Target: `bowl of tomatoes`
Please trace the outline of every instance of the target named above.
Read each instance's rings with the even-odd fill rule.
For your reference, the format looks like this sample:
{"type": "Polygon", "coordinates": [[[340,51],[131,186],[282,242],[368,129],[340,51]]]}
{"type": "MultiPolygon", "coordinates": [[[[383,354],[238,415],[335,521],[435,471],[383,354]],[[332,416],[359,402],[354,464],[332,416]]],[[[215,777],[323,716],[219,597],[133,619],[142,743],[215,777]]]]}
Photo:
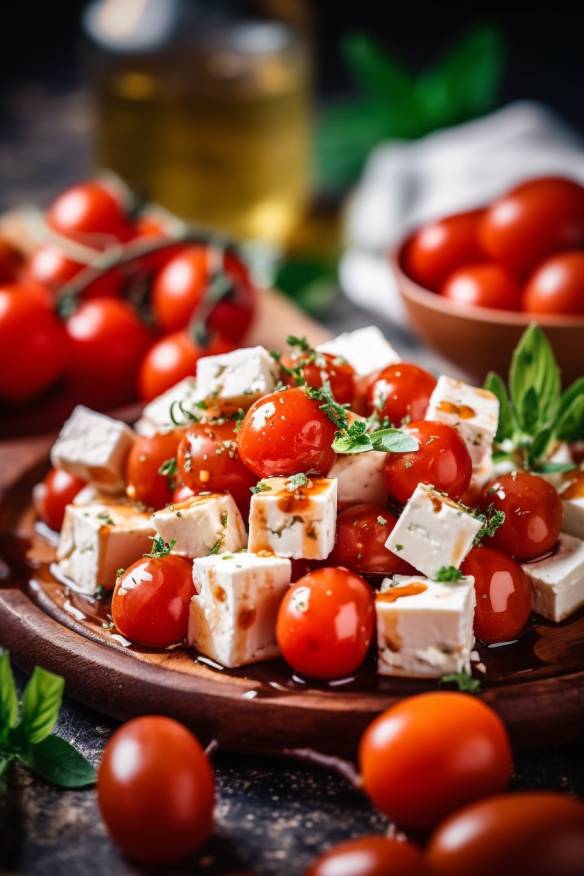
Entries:
{"type": "Polygon", "coordinates": [[[392,255],[392,262],[401,295],[412,324],[428,344],[464,371],[481,380],[489,370],[507,372],[514,348],[527,325],[535,321],[544,328],[556,354],[565,382],[580,376],[584,338],[584,187],[575,181],[558,177],[542,177],[525,182],[505,193],[483,208],[452,215],[430,222],[411,233],[392,255]]]}

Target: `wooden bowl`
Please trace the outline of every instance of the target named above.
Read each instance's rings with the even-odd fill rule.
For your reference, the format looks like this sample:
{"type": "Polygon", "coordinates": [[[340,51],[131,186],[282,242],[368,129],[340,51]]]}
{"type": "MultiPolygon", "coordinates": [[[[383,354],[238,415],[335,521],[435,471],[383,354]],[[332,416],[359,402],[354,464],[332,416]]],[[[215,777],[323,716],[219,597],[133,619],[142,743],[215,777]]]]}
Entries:
{"type": "Polygon", "coordinates": [[[412,325],[427,344],[459,368],[481,382],[488,371],[493,370],[506,377],[513,351],[526,327],[534,320],[540,324],[552,345],[562,373],[563,383],[568,384],[584,374],[584,317],[542,315],[534,319],[532,314],[469,306],[453,302],[421,286],[407,275],[403,266],[404,242],[392,255],[391,260],[400,293],[412,325]]]}

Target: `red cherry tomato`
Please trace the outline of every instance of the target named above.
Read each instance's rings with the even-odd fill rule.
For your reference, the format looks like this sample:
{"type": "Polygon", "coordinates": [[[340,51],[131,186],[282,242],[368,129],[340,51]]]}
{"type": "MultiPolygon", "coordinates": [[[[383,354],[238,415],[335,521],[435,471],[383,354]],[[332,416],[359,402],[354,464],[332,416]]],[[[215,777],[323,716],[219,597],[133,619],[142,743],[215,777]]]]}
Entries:
{"type": "MultiPolygon", "coordinates": [[[[328,381],[333,395],[337,402],[341,404],[352,404],[355,394],[355,372],[351,365],[341,358],[331,354],[318,352],[316,356],[299,352],[281,357],[281,365],[286,369],[300,369],[302,376],[308,385],[317,388],[322,387],[324,381],[328,381]]],[[[294,376],[284,373],[283,380],[288,386],[295,386],[294,376]]]]}
{"type": "MultiPolygon", "coordinates": [[[[151,215],[144,215],[138,218],[135,227],[135,239],[143,240],[156,239],[160,240],[171,237],[170,230],[161,219],[151,215]]],[[[150,272],[159,271],[172,259],[184,249],[184,243],[178,243],[151,253],[139,260],[141,267],[146,271],[150,272]]]]}
{"type": "Polygon", "coordinates": [[[523,308],[530,313],[584,315],[584,252],[565,252],[564,253],[553,256],[539,266],[528,282],[524,293],[523,308]]]}
{"type": "Polygon", "coordinates": [[[428,372],[416,365],[407,363],[399,363],[388,367],[379,372],[369,386],[367,397],[368,414],[377,412],[379,416],[386,417],[396,426],[412,420],[421,420],[424,416],[432,393],[436,385],[436,379],[428,372]]]}
{"type": "Polygon", "coordinates": [[[465,305],[508,310],[519,310],[521,305],[521,289],[518,283],[505,269],[493,263],[474,264],[461,268],[448,277],[441,289],[442,295],[452,301],[465,305]]]}
{"type": "Polygon", "coordinates": [[[529,791],[495,796],[466,807],[453,815],[437,828],[431,838],[427,852],[428,862],[435,876],[482,876],[526,874],[532,876],[580,876],[584,871],[584,805],[579,800],[556,793],[536,791],[529,791]]]}
{"type": "MultiPolygon", "coordinates": [[[[41,247],[32,254],[25,268],[23,278],[57,290],[78,275],[86,266],[67,257],[64,252],[55,245],[48,244],[41,247]]],[[[92,283],[83,293],[84,299],[100,297],[119,297],[125,279],[121,271],[110,271],[92,283]]]]}
{"type": "Polygon", "coordinates": [[[405,504],[419,483],[429,483],[455,500],[459,499],[468,489],[472,473],[472,462],[465,443],[455,429],[445,424],[427,420],[422,420],[406,426],[406,431],[419,442],[419,450],[406,453],[392,453],[387,456],[384,469],[387,487],[392,496],[400,502],[405,504]]]}
{"type": "Polygon", "coordinates": [[[186,484],[180,482],[176,487],[173,493],[172,500],[172,504],[179,504],[184,501],[190,498],[194,495],[193,490],[189,488],[186,484]]]}
{"type": "Polygon", "coordinates": [[[113,243],[117,240],[126,241],[132,237],[133,230],[118,198],[102,184],[94,181],[88,181],[69,188],[56,199],[47,212],[46,218],[49,226],[60,234],[100,248],[105,244],[113,243]]]}
{"type": "Polygon", "coordinates": [[[0,287],[0,398],[13,402],[23,402],[33,397],[51,384],[62,374],[68,353],[67,335],[53,312],[47,300],[49,296],[39,287],[33,288],[25,284],[13,284],[0,287]]]}
{"type": "Polygon", "coordinates": [[[402,827],[417,830],[427,830],[460,806],[505,788],[510,778],[512,766],[510,744],[503,722],[487,705],[472,696],[454,692],[434,692],[407,698],[389,709],[371,723],[362,737],[359,750],[359,759],[365,791],[376,807],[402,827]]]}
{"type": "Polygon", "coordinates": [[[549,177],[529,180],[500,197],[486,210],[479,232],[483,248],[494,260],[501,263],[518,276],[524,276],[546,257],[560,250],[577,248],[584,240],[584,188],[576,182],[561,178],[549,177]]]}
{"type": "Polygon", "coordinates": [[[145,357],[140,368],[139,381],[139,389],[140,397],[145,401],[150,401],[186,377],[194,375],[198,359],[204,356],[229,352],[232,348],[232,344],[220,339],[215,341],[207,348],[201,348],[194,344],[186,332],[180,331],[163,338],[153,345],[145,357]]]}
{"type": "Polygon", "coordinates": [[[474,621],[474,630],[477,637],[486,643],[508,642],[517,638],[523,630],[528,622],[532,606],[532,595],[530,582],[520,565],[507,555],[497,550],[483,546],[470,551],[461,567],[463,574],[473,576],[475,580],[476,602],[474,621]]]}
{"type": "Polygon", "coordinates": [[[349,840],[337,845],[314,861],[303,876],[430,876],[430,872],[421,852],[412,843],[385,836],[373,835],[349,840]]]}
{"type": "Polygon", "coordinates": [[[142,360],[151,342],[150,333],[131,307],[125,301],[110,299],[95,299],[81,304],[77,310],[67,321],[67,331],[70,341],[70,353],[66,376],[82,396],[97,405],[110,406],[127,402],[136,396],[138,371],[142,360]]]}
{"type": "Polygon", "coordinates": [[[173,555],[159,557],[145,557],[135,562],[117,579],[111,605],[112,617],[118,631],[129,640],[142,646],[163,648],[186,639],[190,601],[195,592],[192,576],[192,561],[173,555]]]}
{"type": "Polygon", "coordinates": [[[326,477],[336,457],[331,445],[337,429],[320,408],[320,402],[310,399],[300,387],[269,393],[252,405],[242,422],[238,437],[239,452],[243,461],[258,477],[287,476],[301,472],[326,477]]]}
{"type": "Polygon", "coordinates": [[[139,437],[135,442],[129,454],[126,473],[127,493],[132,500],[143,504],[157,510],[172,501],[176,478],[175,473],[161,474],[160,469],[165,462],[176,459],[179,442],[182,436],[179,430],[163,433],[159,433],[149,437],[139,437]]]}
{"type": "Polygon", "coordinates": [[[407,563],[386,548],[385,543],[398,520],[381,505],[369,504],[360,504],[348,508],[338,515],[335,547],[327,560],[332,564],[346,567],[355,572],[362,574],[415,574],[415,570],[407,563]]]}
{"type": "Polygon", "coordinates": [[[45,477],[38,490],[35,487],[35,496],[38,513],[46,525],[56,531],[61,529],[63,522],[66,506],[71,503],[80,490],[86,485],[84,481],[60,469],[52,468],[45,477]]]}
{"type": "Polygon", "coordinates": [[[147,864],[163,864],[179,861],[199,850],[211,833],[214,801],[214,781],[212,769],[197,739],[184,727],[174,720],[164,717],[141,717],[130,721],[117,730],[106,745],[98,772],[97,794],[102,817],[116,845],[129,857],[147,864]]]}
{"type": "Polygon", "coordinates": [[[329,679],[343,677],[355,671],[365,659],[374,630],[374,601],[372,590],[363,578],[345,569],[326,567],[312,571],[296,582],[286,594],[281,604],[277,620],[276,637],[284,658],[295,671],[309,677],[329,679]]]}
{"type": "Polygon", "coordinates": [[[493,535],[490,544],[521,561],[525,561],[537,558],[552,550],[556,544],[561,528],[563,516],[562,500],[556,490],[544,479],[531,473],[518,471],[503,475],[485,487],[479,501],[480,506],[485,510],[492,504],[495,509],[505,512],[505,520],[493,535]]]}
{"type": "Polygon", "coordinates": [[[424,287],[437,291],[449,274],[466,264],[478,262],[484,258],[478,239],[478,227],[483,211],[473,211],[447,217],[427,224],[417,231],[410,240],[404,253],[404,266],[407,273],[424,287]]]}
{"type": "Polygon", "coordinates": [[[17,280],[21,266],[24,260],[21,252],[9,241],[0,237],[0,284],[11,283],[17,280]]]}

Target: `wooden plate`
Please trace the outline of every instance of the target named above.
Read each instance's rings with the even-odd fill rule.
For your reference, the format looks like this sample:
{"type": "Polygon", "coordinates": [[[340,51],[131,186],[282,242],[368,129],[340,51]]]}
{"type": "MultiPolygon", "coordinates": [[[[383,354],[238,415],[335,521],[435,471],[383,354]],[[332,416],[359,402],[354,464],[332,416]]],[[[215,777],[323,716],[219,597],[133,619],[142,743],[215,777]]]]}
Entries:
{"type": "MultiPolygon", "coordinates": [[[[0,643],[11,651],[16,662],[28,670],[38,663],[64,676],[69,696],[121,720],[144,713],[161,713],[174,716],[196,730],[204,738],[216,738],[226,749],[276,753],[285,748],[311,748],[330,754],[353,754],[362,730],[374,716],[406,695],[439,687],[436,683],[378,678],[372,661],[353,678],[319,686],[294,677],[281,660],[233,671],[219,671],[185,649],[147,651],[126,645],[104,622],[105,610],[67,591],[49,572],[54,550],[35,526],[30,490],[42,476],[48,465],[44,451],[6,494],[0,506],[0,532],[5,533],[0,543],[0,643]]],[[[518,643],[480,651],[486,668],[481,696],[503,716],[517,747],[537,746],[567,740],[581,732],[584,718],[584,610],[559,626],[536,620],[518,643]]]]}

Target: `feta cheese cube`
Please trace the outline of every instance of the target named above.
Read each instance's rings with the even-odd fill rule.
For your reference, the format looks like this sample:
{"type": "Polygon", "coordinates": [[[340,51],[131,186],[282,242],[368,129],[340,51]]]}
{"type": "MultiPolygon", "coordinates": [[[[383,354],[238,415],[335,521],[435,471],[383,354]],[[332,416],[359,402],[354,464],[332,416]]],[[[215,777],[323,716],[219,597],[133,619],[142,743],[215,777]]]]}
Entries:
{"type": "Polygon", "coordinates": [[[499,402],[493,392],[441,375],[430,399],[425,419],[446,423],[457,430],[465,442],[473,464],[473,482],[481,487],[493,475],[492,454],[492,446],[497,429],[499,413],[499,402]]]}
{"type": "Polygon", "coordinates": [[[380,675],[400,676],[440,677],[445,674],[470,671],[470,658],[474,643],[473,624],[476,599],[473,577],[467,576],[454,583],[442,583],[422,577],[396,576],[391,579],[385,579],[375,601],[377,621],[378,655],[378,671],[380,675]]]}
{"type": "Polygon", "coordinates": [[[276,657],[279,652],[275,637],[276,620],[280,603],[290,584],[291,576],[291,560],[273,556],[240,552],[208,556],[194,560],[193,575],[196,592],[191,601],[188,634],[188,643],[202,654],[229,668],[245,665],[276,657]]]}
{"type": "Polygon", "coordinates": [[[481,527],[481,521],[470,514],[461,506],[443,494],[426,484],[419,484],[405,506],[386,543],[388,549],[426,575],[431,578],[436,575],[441,567],[452,566],[458,569],[472,546],[474,539],[481,527]]]}
{"type": "Polygon", "coordinates": [[[229,408],[249,407],[254,401],[273,390],[278,379],[278,365],[262,345],[251,348],[242,348],[225,354],[203,357],[197,363],[197,390],[200,397],[220,403],[222,407],[229,408]]]}
{"type": "Polygon", "coordinates": [[[154,513],[152,517],[153,526],[166,543],[170,544],[174,539],[173,553],[192,558],[205,556],[212,552],[237,551],[246,546],[247,534],[242,517],[230,493],[203,493],[190,498],[183,502],[170,505],[154,513]]]}
{"type": "Polygon", "coordinates": [[[151,537],[155,535],[149,514],[137,510],[128,503],[108,502],[80,506],[74,505],[67,506],[57,552],[57,560],[62,571],[72,582],[73,588],[86,595],[94,595],[100,586],[110,591],[114,587],[117,570],[128,566],[150,550],[152,545],[151,537]]]}
{"type": "Polygon", "coordinates": [[[532,583],[534,603],[534,611],[551,621],[560,622],[584,604],[584,541],[567,534],[561,534],[558,545],[554,553],[539,560],[523,564],[523,568],[532,583]]]}
{"type": "MultiPolygon", "coordinates": [[[[179,406],[180,404],[188,411],[199,399],[196,388],[196,382],[194,377],[187,377],[156,398],[144,407],[142,414],[134,427],[137,434],[148,437],[158,433],[168,432],[175,428],[171,415],[171,407],[173,407],[176,419],[183,421],[179,406]]],[[[204,411],[196,409],[196,413],[203,418],[204,411]]]]}
{"type": "Polygon", "coordinates": [[[367,503],[384,504],[388,496],[388,492],[383,473],[384,465],[387,454],[377,451],[369,451],[363,453],[338,455],[329,473],[329,478],[336,478],[338,483],[338,505],[341,510],[357,503],[367,503]]]}
{"type": "Polygon", "coordinates": [[[401,361],[401,357],[376,326],[370,326],[341,334],[332,340],[320,344],[317,348],[320,351],[342,357],[352,366],[358,376],[364,376],[401,361]]]}
{"type": "Polygon", "coordinates": [[[580,498],[563,498],[563,510],[564,508],[562,531],[578,538],[584,539],[584,496],[580,498]]]}
{"type": "Polygon", "coordinates": [[[249,536],[248,549],[253,552],[270,551],[282,557],[313,559],[325,559],[333,549],[335,540],[337,505],[337,479],[314,478],[309,479],[301,475],[288,478],[278,477],[261,480],[258,485],[259,491],[252,496],[249,521],[249,536]],[[298,479],[305,478],[305,485],[298,479]]]}
{"type": "Polygon", "coordinates": [[[126,462],[135,438],[134,432],[123,422],[93,411],[83,406],[77,406],[63,426],[59,435],[51,451],[51,461],[54,466],[62,469],[87,481],[104,493],[117,494],[124,490],[126,462]]]}

